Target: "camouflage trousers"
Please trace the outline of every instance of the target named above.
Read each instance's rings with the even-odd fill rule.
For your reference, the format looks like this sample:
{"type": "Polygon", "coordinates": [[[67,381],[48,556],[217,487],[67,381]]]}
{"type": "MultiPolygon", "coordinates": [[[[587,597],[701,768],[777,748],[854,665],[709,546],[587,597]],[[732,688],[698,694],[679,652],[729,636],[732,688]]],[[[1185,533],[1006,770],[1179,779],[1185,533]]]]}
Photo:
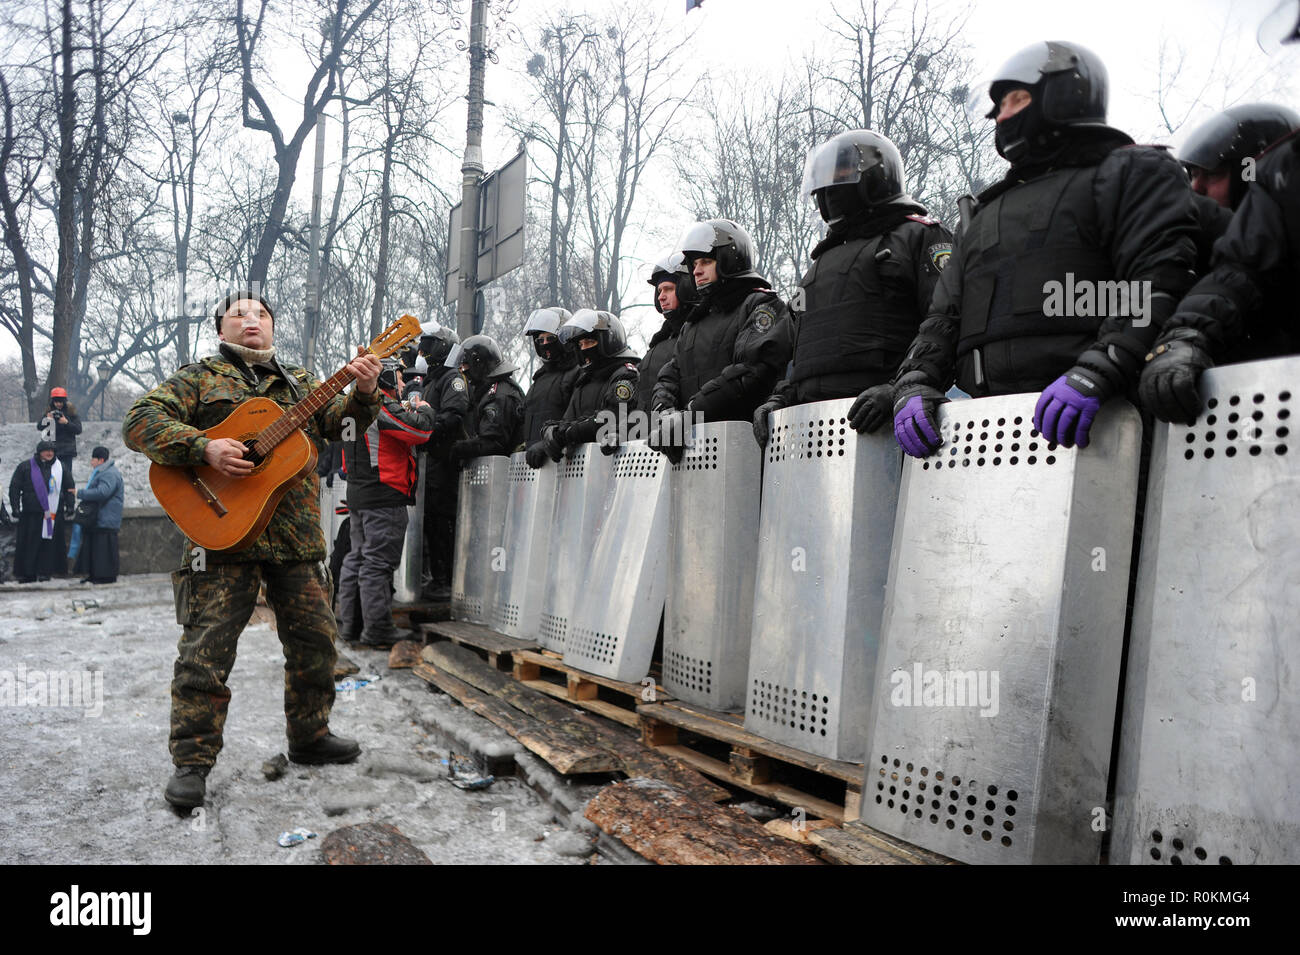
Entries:
{"type": "Polygon", "coordinates": [[[222,733],[231,694],[226,682],[235,661],[237,640],[253,613],[260,583],[266,582],[267,602],[275,614],[277,631],[285,656],[284,706],[289,743],[308,743],[326,734],[335,694],[334,673],[337,627],[331,607],[329,577],[320,562],[256,563],[216,564],[201,572],[185,570],[172,573],[178,622],[183,626],[171,690],[170,751],[175,766],[213,764],[223,745],[222,733]]]}

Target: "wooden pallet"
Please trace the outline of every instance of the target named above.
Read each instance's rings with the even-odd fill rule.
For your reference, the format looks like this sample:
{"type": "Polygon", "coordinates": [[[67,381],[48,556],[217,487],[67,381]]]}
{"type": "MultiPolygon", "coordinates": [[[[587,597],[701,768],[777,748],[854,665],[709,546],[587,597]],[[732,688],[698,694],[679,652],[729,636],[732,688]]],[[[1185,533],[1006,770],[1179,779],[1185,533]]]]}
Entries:
{"type": "Polygon", "coordinates": [[[532,650],[538,647],[537,642],[520,640],[502,634],[487,627],[460,621],[438,621],[419,625],[419,630],[424,636],[425,644],[446,640],[473,650],[493,667],[500,670],[511,671],[513,656],[522,651],[532,650]]]}
{"type": "Polygon", "coordinates": [[[827,759],[761,738],[744,730],[742,717],[692,706],[677,700],[641,705],[637,708],[644,742],[659,751],[671,755],[703,773],[804,812],[807,816],[830,820],[840,825],[859,816],[863,777],[863,764],[827,759]],[[835,798],[809,793],[810,783],[835,794],[835,798]],[[726,750],[725,760],[715,753],[721,748],[726,750]]]}
{"type": "Polygon", "coordinates": [[[636,708],[648,699],[660,701],[672,698],[657,682],[652,685],[623,682],[585,672],[563,663],[560,656],[549,651],[522,650],[514,655],[513,673],[516,680],[534,689],[583,708],[634,729],[641,724],[636,708]]]}
{"type": "Polygon", "coordinates": [[[807,841],[818,849],[823,856],[833,863],[853,865],[945,865],[958,863],[938,854],[917,847],[871,828],[860,822],[848,822],[841,828],[810,828],[807,833],[807,841]]]}

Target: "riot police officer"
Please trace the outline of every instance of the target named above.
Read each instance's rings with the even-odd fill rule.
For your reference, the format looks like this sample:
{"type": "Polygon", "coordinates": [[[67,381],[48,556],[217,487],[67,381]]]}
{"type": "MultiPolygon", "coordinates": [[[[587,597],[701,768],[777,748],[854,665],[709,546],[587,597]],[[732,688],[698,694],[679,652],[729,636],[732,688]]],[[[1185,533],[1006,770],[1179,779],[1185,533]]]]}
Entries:
{"type": "Polygon", "coordinates": [[[1097,56],[1074,42],[1039,42],[1017,53],[1003,66],[987,91],[994,107],[986,115],[997,120],[995,147],[1012,165],[1004,179],[983,191],[961,228],[952,257],[939,282],[929,314],[895,377],[895,435],[906,453],[921,458],[939,449],[937,410],[953,380],[973,397],[1041,390],[1033,424],[1049,442],[1086,448],[1091,425],[1103,402],[1135,385],[1142,361],[1162,324],[1193,280],[1196,222],[1185,174],[1173,157],[1158,149],[1139,147],[1125,134],[1106,125],[1107,75],[1097,56]],[[1098,304],[1108,284],[1120,282],[1133,293],[1117,307],[1098,304]]]}
{"type": "Polygon", "coordinates": [[[455,349],[447,359],[447,363],[455,363],[471,385],[471,409],[465,424],[469,437],[455,443],[451,450],[452,459],[461,462],[471,458],[488,455],[511,455],[522,442],[524,393],[510,376],[518,369],[514,364],[506,362],[496,341],[488,335],[476,335],[468,338],[455,349]]]}
{"type": "Polygon", "coordinates": [[[459,487],[457,469],[450,455],[451,446],[464,435],[463,422],[469,411],[469,385],[458,370],[445,364],[448,354],[460,342],[456,332],[435,322],[424,324],[417,348],[416,366],[422,359],[426,365],[422,397],[431,407],[435,418],[431,438],[419,448],[426,456],[424,511],[424,535],[427,581],[423,594],[430,599],[443,600],[450,598],[454,542],[454,531],[459,487]]]}
{"type": "Polygon", "coordinates": [[[693,277],[682,252],[674,251],[663,256],[652,265],[648,282],[654,289],[654,307],[663,317],[663,323],[650,340],[640,364],[635,406],[643,411],[652,408],[653,392],[659,371],[672,355],[676,339],[688,312],[696,300],[693,277]]]}
{"type": "MultiPolygon", "coordinates": [[[[683,412],[701,416],[705,422],[732,420],[751,421],[756,408],[768,397],[789,360],[793,346],[788,307],[755,269],[754,243],[744,228],[729,219],[710,219],[691,226],[681,240],[681,251],[692,269],[699,303],[688,315],[677,338],[673,355],[660,370],[654,391],[654,412],[683,412]]],[[[652,430],[652,444],[673,460],[680,459],[682,426],[657,424],[652,430]]]]}
{"type": "Polygon", "coordinates": [[[753,417],[754,434],[761,446],[768,440],[768,413],[787,406],[859,395],[850,411],[849,422],[858,430],[873,430],[889,418],[892,402],[888,385],[928,310],[935,286],[952,250],[951,233],[905,192],[901,154],[888,138],[869,130],[849,130],[809,151],[804,170],[803,194],[815,200],[829,233],[812,251],[813,264],[801,280],[795,303],[793,362],[786,377],[753,417]]]}
{"type": "Polygon", "coordinates": [[[559,341],[560,327],[573,316],[567,309],[556,306],[533,310],[525,325],[524,334],[532,339],[533,347],[542,364],[534,373],[532,384],[525,398],[524,413],[524,439],[527,463],[534,468],[541,467],[548,457],[543,438],[544,424],[561,419],[568,405],[577,369],[577,361],[573,351],[559,341]]]}
{"type": "Polygon", "coordinates": [[[1202,226],[1198,244],[1197,274],[1201,275],[1208,271],[1213,244],[1226,231],[1232,212],[1240,206],[1250,181],[1256,178],[1254,159],[1273,143],[1300,127],[1300,116],[1288,108],[1266,103],[1253,103],[1232,107],[1216,115],[1195,129],[1187,138],[1179,152],[1179,157],[1191,179],[1197,213],[1202,226]]]}
{"type": "Polygon", "coordinates": [[[560,342],[576,351],[578,366],[569,403],[561,420],[549,423],[544,430],[544,447],[554,461],[582,444],[600,440],[602,453],[611,454],[618,450],[620,442],[616,422],[628,422],[630,413],[634,410],[639,358],[627,345],[626,333],[620,318],[607,311],[580,309],[560,328],[560,342]]]}
{"type": "MultiPolygon", "coordinates": [[[[1295,280],[1300,268],[1300,134],[1294,131],[1259,155],[1255,175],[1223,238],[1215,245],[1211,271],[1199,280],[1167,322],[1141,373],[1140,394],[1143,405],[1163,421],[1191,423],[1199,416],[1203,404],[1197,387],[1201,373],[1215,364],[1289,355],[1300,352],[1300,310],[1296,307],[1295,280]]],[[[1300,41],[1300,2],[1281,5],[1261,28],[1260,43],[1300,41]],[[1281,24],[1280,36],[1266,36],[1264,31],[1281,24]]]]}

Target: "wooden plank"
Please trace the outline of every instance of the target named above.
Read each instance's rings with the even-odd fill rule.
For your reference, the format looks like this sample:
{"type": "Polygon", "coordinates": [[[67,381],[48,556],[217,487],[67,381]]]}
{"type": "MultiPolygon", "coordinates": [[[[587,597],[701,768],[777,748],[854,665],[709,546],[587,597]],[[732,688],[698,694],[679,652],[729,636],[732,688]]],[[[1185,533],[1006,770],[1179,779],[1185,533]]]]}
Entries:
{"type": "Polygon", "coordinates": [[[658,746],[655,751],[671,756],[706,774],[794,808],[804,808],[810,816],[830,819],[838,825],[844,822],[844,809],[825,800],[813,797],[787,785],[775,782],[747,782],[734,776],[728,764],[681,745],[658,746]]]}
{"type": "Polygon", "coordinates": [[[793,842],[806,845],[811,841],[809,837],[811,832],[836,826],[832,821],[824,819],[797,820],[786,818],[778,818],[765,823],[764,827],[767,831],[793,842]]]}
{"type": "Polygon", "coordinates": [[[862,764],[829,759],[804,752],[789,746],[764,739],[726,721],[685,708],[677,701],[655,709],[646,705],[638,706],[638,712],[649,716],[658,721],[671,724],[702,736],[718,740],[816,772],[859,787],[862,783],[864,770],[862,764]]]}
{"type": "Polygon", "coordinates": [[[556,698],[570,702],[585,709],[632,728],[637,728],[641,722],[638,715],[633,711],[599,699],[585,700],[572,700],[567,694],[566,688],[543,680],[529,679],[531,680],[518,680],[521,684],[556,698]]]}
{"type": "Polygon", "coordinates": [[[731,797],[730,793],[677,761],[648,748],[619,728],[598,721],[534,690],[487,666],[470,650],[448,643],[439,643],[425,647],[423,655],[426,662],[506,702],[544,724],[551,731],[565,735],[583,746],[608,750],[618,758],[619,768],[630,776],[646,776],[672,783],[691,792],[702,799],[717,801],[731,797]]]}
{"type": "Polygon", "coordinates": [[[416,675],[452,696],[468,709],[494,723],[562,774],[613,772],[620,768],[621,762],[607,750],[580,746],[562,734],[553,733],[545,725],[495,698],[481,693],[462,681],[423,662],[412,668],[416,675]]]}
{"type": "Polygon", "coordinates": [[[865,843],[913,864],[946,865],[960,864],[937,853],[916,846],[874,829],[858,821],[845,824],[844,831],[865,843]]]}
{"type": "Polygon", "coordinates": [[[738,809],[719,806],[694,798],[692,794],[658,780],[633,779],[606,787],[588,803],[584,816],[644,857],[659,864],[818,864],[818,860],[812,853],[764,830],[762,826],[738,809]]]}
{"type": "Polygon", "coordinates": [[[512,653],[534,649],[539,645],[534,641],[519,640],[505,635],[486,627],[461,621],[441,621],[419,625],[421,630],[427,636],[445,639],[471,646],[493,653],[512,653]]]}
{"type": "Polygon", "coordinates": [[[395,644],[390,651],[388,662],[389,669],[395,669],[410,668],[420,662],[421,645],[413,640],[402,640],[395,644]]]}
{"type": "MultiPolygon", "coordinates": [[[[633,697],[639,703],[642,699],[642,693],[649,688],[639,683],[629,683],[586,672],[562,663],[561,659],[553,654],[531,650],[522,650],[518,655],[519,659],[553,670],[573,675],[586,682],[597,684],[633,697]]],[[[656,683],[654,687],[655,701],[671,700],[672,696],[661,686],[656,683]]]]}
{"type": "Polygon", "coordinates": [[[321,846],[322,855],[328,865],[433,865],[432,861],[406,836],[390,823],[368,822],[335,830],[323,838],[321,846]]]}

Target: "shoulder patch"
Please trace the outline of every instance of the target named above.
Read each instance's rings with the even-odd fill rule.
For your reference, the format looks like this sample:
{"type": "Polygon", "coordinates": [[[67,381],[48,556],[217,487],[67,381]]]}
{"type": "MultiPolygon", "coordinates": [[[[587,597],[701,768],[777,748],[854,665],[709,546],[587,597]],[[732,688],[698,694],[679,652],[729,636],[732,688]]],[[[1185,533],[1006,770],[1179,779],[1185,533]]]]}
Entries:
{"type": "Polygon", "coordinates": [[[616,384],[614,391],[617,399],[624,402],[630,400],[633,394],[633,389],[631,385],[628,381],[621,381],[616,384]]]}
{"type": "Polygon", "coordinates": [[[927,226],[938,225],[940,224],[938,220],[917,214],[912,214],[905,217],[908,219],[927,226]]]}
{"type": "Polygon", "coordinates": [[[453,378],[451,385],[454,391],[466,391],[466,385],[464,379],[458,375],[453,378]]]}
{"type": "Polygon", "coordinates": [[[932,264],[936,270],[942,271],[948,263],[952,250],[952,243],[938,243],[928,247],[927,253],[932,264]]]}
{"type": "Polygon", "coordinates": [[[769,305],[765,304],[758,307],[753,313],[754,325],[759,331],[766,332],[771,328],[775,321],[775,314],[774,309],[769,305]]]}

